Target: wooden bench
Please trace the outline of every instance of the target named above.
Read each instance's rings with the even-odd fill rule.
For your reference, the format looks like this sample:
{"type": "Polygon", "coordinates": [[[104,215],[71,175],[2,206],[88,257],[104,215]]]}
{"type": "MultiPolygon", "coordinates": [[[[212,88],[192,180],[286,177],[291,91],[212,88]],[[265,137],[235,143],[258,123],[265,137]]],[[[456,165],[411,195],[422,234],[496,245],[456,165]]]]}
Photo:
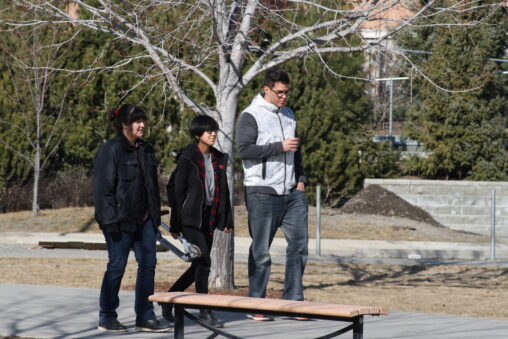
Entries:
{"type": "Polygon", "coordinates": [[[174,338],[184,339],[184,316],[185,316],[213,332],[209,338],[214,338],[220,334],[228,338],[241,338],[212,327],[202,322],[196,317],[185,310],[185,308],[194,309],[208,309],[220,311],[267,314],[280,316],[301,317],[349,322],[352,324],[320,338],[331,338],[350,331],[353,331],[353,339],[363,339],[363,316],[368,315],[387,315],[388,311],[382,308],[366,306],[343,305],[327,303],[319,303],[311,302],[237,296],[219,295],[179,292],[156,293],[148,298],[153,302],[166,303],[173,303],[175,314],[174,338]]]}

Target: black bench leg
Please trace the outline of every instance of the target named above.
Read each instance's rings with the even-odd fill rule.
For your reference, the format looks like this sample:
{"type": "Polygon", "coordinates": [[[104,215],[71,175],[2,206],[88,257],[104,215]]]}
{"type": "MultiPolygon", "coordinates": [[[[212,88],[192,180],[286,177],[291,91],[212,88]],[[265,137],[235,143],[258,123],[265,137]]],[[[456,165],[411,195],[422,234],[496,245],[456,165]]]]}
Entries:
{"type": "Polygon", "coordinates": [[[174,316],[175,320],[174,329],[174,338],[177,339],[184,339],[184,312],[183,314],[184,309],[180,306],[176,304],[174,304],[174,312],[175,310],[174,316]]]}
{"type": "Polygon", "coordinates": [[[355,318],[353,322],[353,339],[363,339],[363,316],[358,316],[360,317],[355,318]]]}

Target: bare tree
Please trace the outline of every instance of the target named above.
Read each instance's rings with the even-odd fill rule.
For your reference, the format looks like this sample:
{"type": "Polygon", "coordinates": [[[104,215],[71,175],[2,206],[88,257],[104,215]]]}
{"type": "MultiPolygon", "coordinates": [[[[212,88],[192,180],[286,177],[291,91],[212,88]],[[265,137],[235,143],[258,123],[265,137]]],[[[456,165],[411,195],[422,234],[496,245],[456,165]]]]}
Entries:
{"type": "MultiPolygon", "coordinates": [[[[68,14],[62,1],[29,0],[14,0],[13,2],[30,10],[41,11],[51,16],[54,24],[73,24],[111,34],[113,38],[138,46],[143,51],[142,55],[128,55],[120,62],[127,62],[135,58],[145,58],[151,61],[153,66],[143,75],[143,79],[160,78],[164,80],[171,95],[197,114],[208,114],[217,119],[220,125],[219,147],[233,158],[233,139],[235,118],[240,95],[248,83],[267,69],[293,59],[311,54],[365,52],[375,49],[382,53],[391,47],[383,43],[406,27],[415,25],[416,18],[431,17],[442,11],[457,12],[469,11],[479,6],[496,6],[469,0],[445,2],[437,1],[368,0],[346,4],[342,1],[288,0],[120,0],[72,1],[80,7],[80,18],[73,17],[68,14]],[[188,89],[189,73],[200,81],[199,85],[213,93],[214,103],[200,103],[196,92],[188,89]],[[365,39],[363,29],[369,23],[381,21],[387,23],[377,36],[365,39]],[[404,16],[392,15],[401,7],[410,8],[404,16]]],[[[233,288],[233,237],[216,231],[214,251],[214,265],[210,279],[212,286],[223,288],[233,288]]],[[[14,20],[7,23],[14,27],[43,24],[36,20],[14,20]]],[[[323,60],[323,67],[337,76],[342,76],[329,67],[323,60]]],[[[233,181],[232,166],[229,166],[229,178],[233,181]]]]}
{"type": "Polygon", "coordinates": [[[72,80],[66,86],[61,93],[50,93],[52,84],[64,59],[63,52],[66,48],[66,43],[61,41],[62,32],[60,27],[46,24],[26,27],[12,31],[3,29],[0,36],[1,51],[0,55],[10,77],[13,93],[12,98],[18,119],[11,117],[1,119],[0,123],[23,136],[23,142],[28,148],[23,148],[4,140],[0,139],[0,145],[7,148],[16,155],[26,160],[33,171],[32,213],[36,217],[39,213],[39,201],[38,194],[41,175],[48,161],[56,151],[62,139],[62,135],[59,129],[64,109],[65,98],[72,80]],[[50,98],[54,101],[52,105],[48,105],[50,98]]]}

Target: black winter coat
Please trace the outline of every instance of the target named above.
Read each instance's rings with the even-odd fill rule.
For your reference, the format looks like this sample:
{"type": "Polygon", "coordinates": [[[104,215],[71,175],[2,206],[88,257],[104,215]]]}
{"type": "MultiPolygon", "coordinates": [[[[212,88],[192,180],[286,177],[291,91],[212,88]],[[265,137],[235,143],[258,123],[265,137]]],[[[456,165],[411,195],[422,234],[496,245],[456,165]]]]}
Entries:
{"type": "Polygon", "coordinates": [[[93,172],[93,189],[95,209],[95,217],[101,229],[109,232],[120,231],[135,232],[140,214],[144,212],[138,209],[144,204],[140,200],[144,195],[141,185],[143,174],[146,191],[146,205],[150,218],[154,221],[156,228],[160,223],[160,197],[155,153],[153,147],[142,140],[135,142],[138,148],[140,169],[137,158],[136,149],[121,133],[118,136],[108,141],[100,147],[96,155],[93,172]]]}
{"type": "MultiPolygon", "coordinates": [[[[201,228],[203,209],[205,205],[205,194],[199,172],[198,154],[196,150],[196,144],[191,144],[184,148],[179,155],[176,169],[174,171],[174,197],[169,196],[172,192],[168,191],[168,201],[175,201],[177,207],[172,207],[171,212],[171,224],[172,232],[179,233],[182,231],[182,226],[188,226],[196,228],[201,228]]],[[[223,230],[226,228],[233,228],[233,222],[227,177],[228,156],[212,147],[211,149],[218,162],[217,170],[218,170],[219,201],[215,224],[216,228],[223,230]]]]}

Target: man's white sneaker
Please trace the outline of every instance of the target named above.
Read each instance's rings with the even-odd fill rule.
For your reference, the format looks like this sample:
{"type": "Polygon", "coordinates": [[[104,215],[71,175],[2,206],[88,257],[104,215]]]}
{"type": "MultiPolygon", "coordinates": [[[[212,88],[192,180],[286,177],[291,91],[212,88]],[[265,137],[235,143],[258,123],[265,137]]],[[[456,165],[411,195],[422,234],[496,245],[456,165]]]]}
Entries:
{"type": "Polygon", "coordinates": [[[273,321],[274,319],[274,317],[270,315],[258,314],[248,314],[247,317],[253,320],[258,321],[273,321]]]}

